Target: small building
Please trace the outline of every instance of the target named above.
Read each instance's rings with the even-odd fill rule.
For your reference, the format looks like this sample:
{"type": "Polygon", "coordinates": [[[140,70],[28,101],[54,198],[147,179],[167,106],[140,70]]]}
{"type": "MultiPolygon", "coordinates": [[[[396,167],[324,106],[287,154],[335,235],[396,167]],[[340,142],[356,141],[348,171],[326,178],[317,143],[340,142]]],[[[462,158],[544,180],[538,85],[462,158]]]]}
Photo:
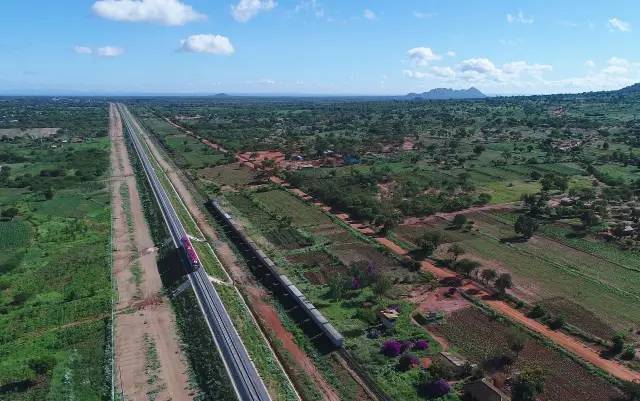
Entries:
{"type": "Polygon", "coordinates": [[[399,312],[396,310],[391,308],[387,308],[380,311],[379,316],[384,326],[388,329],[393,329],[399,316],[399,312]]]}
{"type": "Polygon", "coordinates": [[[473,368],[477,365],[471,365],[468,361],[461,357],[448,352],[443,351],[439,355],[439,359],[445,366],[452,371],[450,372],[456,376],[461,376],[468,372],[469,368],[473,368]]]}
{"type": "Polygon", "coordinates": [[[462,388],[466,396],[475,401],[510,401],[510,397],[505,394],[486,378],[484,378],[467,384],[462,388]]]}

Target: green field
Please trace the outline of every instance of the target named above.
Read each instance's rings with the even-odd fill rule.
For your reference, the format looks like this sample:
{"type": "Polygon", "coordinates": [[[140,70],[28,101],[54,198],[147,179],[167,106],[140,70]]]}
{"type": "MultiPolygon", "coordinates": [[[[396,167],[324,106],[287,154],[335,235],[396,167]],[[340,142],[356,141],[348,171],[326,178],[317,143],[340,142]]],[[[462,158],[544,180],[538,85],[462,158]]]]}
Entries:
{"type": "MultiPolygon", "coordinates": [[[[35,141],[24,139],[5,141],[0,147],[4,155],[27,160],[13,171],[8,179],[0,180],[0,209],[17,208],[17,216],[0,221],[0,344],[0,399],[9,401],[74,399],[79,400],[102,400],[110,394],[110,320],[112,296],[110,274],[110,205],[106,179],[109,143],[105,137],[91,136],[88,131],[85,142],[52,148],[48,144],[60,140],[57,136],[35,141]]],[[[90,107],[85,115],[96,133],[105,133],[100,124],[106,124],[106,105],[101,113],[94,116],[90,107]]],[[[80,106],[75,113],[83,114],[80,106]]]]}

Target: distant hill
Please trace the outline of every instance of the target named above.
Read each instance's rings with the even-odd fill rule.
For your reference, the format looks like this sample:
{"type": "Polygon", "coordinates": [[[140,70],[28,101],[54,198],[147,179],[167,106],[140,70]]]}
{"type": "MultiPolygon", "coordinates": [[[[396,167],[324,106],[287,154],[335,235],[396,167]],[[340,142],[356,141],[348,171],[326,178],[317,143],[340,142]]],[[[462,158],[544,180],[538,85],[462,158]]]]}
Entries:
{"type": "Polygon", "coordinates": [[[636,84],[631,85],[618,90],[613,92],[623,94],[639,94],[640,92],[640,83],[636,83],[636,84]]]}
{"type": "Polygon", "coordinates": [[[430,100],[464,99],[475,99],[486,98],[487,96],[473,86],[468,89],[457,90],[448,88],[436,88],[427,92],[419,93],[409,93],[406,97],[430,100]]]}

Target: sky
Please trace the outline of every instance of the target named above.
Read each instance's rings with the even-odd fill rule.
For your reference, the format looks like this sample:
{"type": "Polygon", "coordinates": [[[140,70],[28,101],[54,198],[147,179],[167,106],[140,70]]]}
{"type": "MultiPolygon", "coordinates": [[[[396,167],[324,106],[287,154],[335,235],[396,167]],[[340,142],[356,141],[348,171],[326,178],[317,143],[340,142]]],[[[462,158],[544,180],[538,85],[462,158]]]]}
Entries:
{"type": "Polygon", "coordinates": [[[153,0],[2,0],[0,16],[0,94],[258,94],[389,95],[399,95],[442,87],[461,89],[473,86],[488,94],[526,94],[563,93],[615,89],[640,81],[640,0],[535,0],[523,1],[509,0],[153,0]]]}

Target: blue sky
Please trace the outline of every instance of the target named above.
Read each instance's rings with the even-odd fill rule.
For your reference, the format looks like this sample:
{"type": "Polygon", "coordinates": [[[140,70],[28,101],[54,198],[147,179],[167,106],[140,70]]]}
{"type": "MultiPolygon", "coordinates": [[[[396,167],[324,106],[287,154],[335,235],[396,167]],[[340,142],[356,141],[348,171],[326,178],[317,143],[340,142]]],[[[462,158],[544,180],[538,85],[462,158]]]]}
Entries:
{"type": "Polygon", "coordinates": [[[202,93],[401,94],[438,87],[466,88],[473,85],[490,94],[556,93],[619,88],[640,80],[640,4],[637,0],[593,1],[406,0],[339,1],[321,0],[67,0],[63,1],[3,0],[0,16],[0,93],[202,93]]]}

